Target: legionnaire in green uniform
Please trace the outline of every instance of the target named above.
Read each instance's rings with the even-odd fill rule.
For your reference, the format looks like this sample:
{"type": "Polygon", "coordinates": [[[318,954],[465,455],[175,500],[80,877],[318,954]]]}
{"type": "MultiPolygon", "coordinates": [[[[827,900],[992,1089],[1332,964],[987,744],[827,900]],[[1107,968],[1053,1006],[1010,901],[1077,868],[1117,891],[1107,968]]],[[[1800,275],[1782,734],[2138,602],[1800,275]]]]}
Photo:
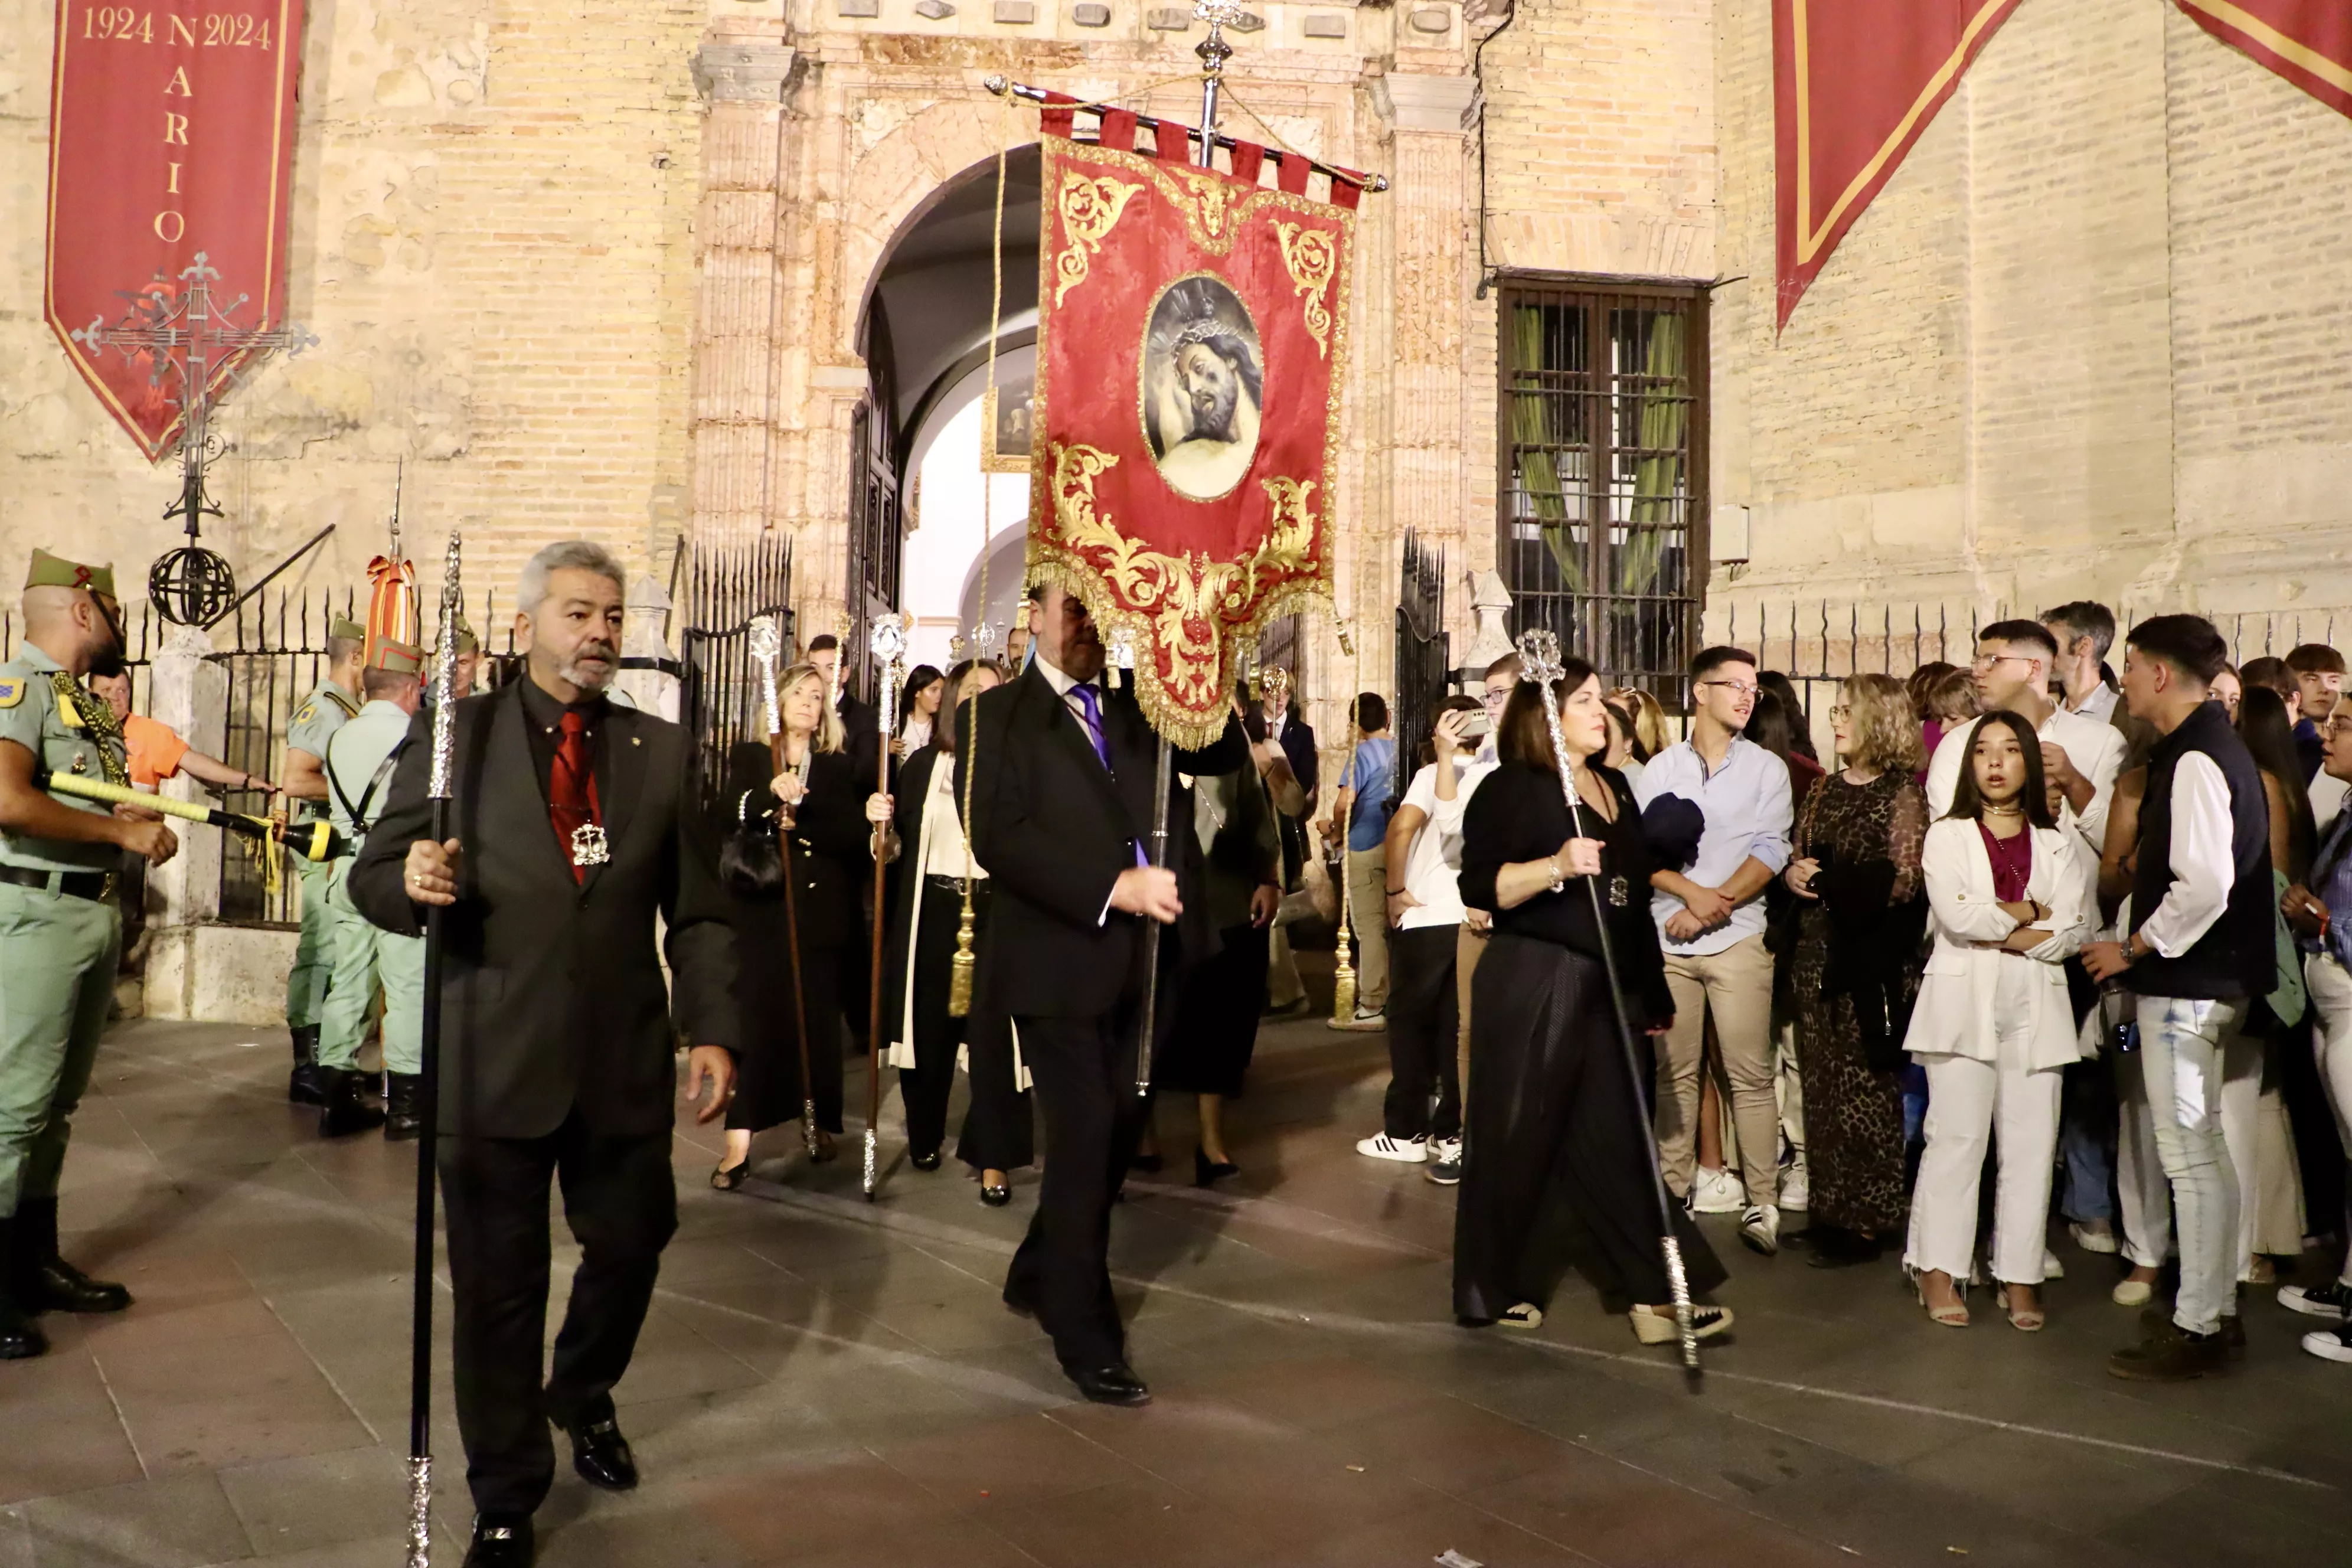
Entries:
{"type": "Polygon", "coordinates": [[[350,868],[369,828],[388,802],[391,781],[420,703],[423,653],[415,647],[384,638],[378,642],[360,679],[365,705],[326,742],[325,769],[332,822],[347,836],[352,853],[333,862],[325,885],[333,973],[322,1013],[316,1062],[328,1093],[320,1129],[325,1138],[347,1136],[383,1125],[390,1140],[411,1140],[419,1134],[424,939],[385,931],[371,922],[351,903],[346,886],[350,868]],[[382,1029],[388,1109],[377,1110],[363,1098],[367,1079],[356,1064],[379,982],[385,996],[382,1029]]]}
{"type": "Polygon", "coordinates": [[[58,1193],[73,1113],[87,1086],[111,997],[121,944],[121,918],[112,886],[126,848],[161,865],[177,850],[177,839],[160,820],[117,815],[102,805],[48,793],[35,784],[36,768],[127,784],[125,755],[113,710],[81,684],[82,676],[121,671],[122,637],[110,567],[86,567],[36,550],[22,601],[25,637],[16,658],[0,665],[0,1361],[38,1355],[47,1342],[29,1315],[46,1310],[114,1312],[131,1304],[122,1286],[92,1280],[58,1257],[58,1193]]]}
{"type": "MultiPolygon", "coordinates": [[[[350,619],[336,616],[328,627],[328,675],[296,710],[289,730],[283,787],[297,824],[327,820],[329,790],[322,768],[328,743],[337,731],[358,711],[361,665],[365,647],[366,629],[350,619]]],[[[326,1104],[325,1086],[315,1069],[323,1004],[330,984],[332,962],[327,945],[329,886],[327,867],[297,858],[291,861],[301,881],[300,927],[295,958],[289,973],[286,1005],[294,1057],[288,1098],[297,1103],[326,1104]]]]}

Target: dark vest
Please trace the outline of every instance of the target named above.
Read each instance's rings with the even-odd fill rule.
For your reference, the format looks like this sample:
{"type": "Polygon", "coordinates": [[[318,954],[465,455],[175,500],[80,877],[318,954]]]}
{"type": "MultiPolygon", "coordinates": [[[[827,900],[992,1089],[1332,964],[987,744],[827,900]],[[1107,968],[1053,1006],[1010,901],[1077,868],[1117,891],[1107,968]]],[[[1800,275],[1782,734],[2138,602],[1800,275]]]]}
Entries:
{"type": "Polygon", "coordinates": [[[2132,905],[2134,933],[2165,898],[2174,879],[2170,865],[2171,806],[2174,774],[2182,758],[2195,752],[2211,758],[2229,785],[2235,876],[2224,911],[2202,937],[2176,959],[2151,952],[2134,965],[2126,979],[2133,991],[2144,995],[2200,999],[2260,998],[2276,985],[2273,879],[2269,843],[2267,799],[2259,770],[2218,703],[2206,703],[2155,745],[2149,755],[2132,905]]]}

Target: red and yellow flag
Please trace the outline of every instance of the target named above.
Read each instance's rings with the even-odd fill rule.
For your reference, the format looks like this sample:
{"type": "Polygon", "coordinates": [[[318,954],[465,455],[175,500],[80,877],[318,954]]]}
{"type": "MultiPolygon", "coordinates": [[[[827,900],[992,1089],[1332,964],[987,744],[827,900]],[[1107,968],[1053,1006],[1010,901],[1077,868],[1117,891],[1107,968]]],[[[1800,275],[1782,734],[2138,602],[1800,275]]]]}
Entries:
{"type": "Polygon", "coordinates": [[[2343,114],[2352,117],[2352,4],[2345,0],[2177,0],[2181,9],[2208,32],[2240,50],[2343,114]]]}

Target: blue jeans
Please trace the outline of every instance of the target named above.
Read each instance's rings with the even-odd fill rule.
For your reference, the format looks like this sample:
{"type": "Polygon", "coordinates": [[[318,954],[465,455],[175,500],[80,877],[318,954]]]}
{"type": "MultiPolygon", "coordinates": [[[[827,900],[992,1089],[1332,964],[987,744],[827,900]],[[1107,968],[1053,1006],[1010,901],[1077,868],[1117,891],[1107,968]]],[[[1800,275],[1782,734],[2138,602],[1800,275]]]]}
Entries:
{"type": "Polygon", "coordinates": [[[2059,1148],[2065,1168],[2059,1208],[2067,1219],[2076,1222],[2113,1222],[2116,1216],[2113,1189],[2119,1117],[2112,1072],[2105,1058],[2089,1058],[2066,1068],[2059,1148]]]}
{"type": "Polygon", "coordinates": [[[2173,1321],[2184,1331],[2203,1334],[2217,1331],[2221,1316],[2234,1315],[2239,1196],[2233,1163],[2223,1142],[2221,1111],[2224,1041],[2237,1032],[2245,1008],[2241,1002],[2143,996],[2137,1001],[2141,1066],[2153,1119],[2158,1154],[2171,1191],[2180,1278],[2173,1321]]]}

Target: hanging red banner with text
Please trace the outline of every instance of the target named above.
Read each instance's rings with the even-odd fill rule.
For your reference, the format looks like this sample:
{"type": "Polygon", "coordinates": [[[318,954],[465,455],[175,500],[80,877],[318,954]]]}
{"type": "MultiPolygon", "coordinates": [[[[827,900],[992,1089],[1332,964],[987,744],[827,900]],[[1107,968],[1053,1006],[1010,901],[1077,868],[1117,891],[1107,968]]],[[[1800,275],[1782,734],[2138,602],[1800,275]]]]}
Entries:
{"type": "Polygon", "coordinates": [[[1237,650],[1310,595],[1328,595],[1330,529],[1349,339],[1354,206],[1362,181],[1335,180],[1332,203],[1307,197],[1305,161],[1247,145],[1235,151],[1236,174],[1191,166],[1184,127],[1160,125],[1153,155],[1134,152],[1136,117],[1109,111],[1097,146],[1068,141],[1069,110],[1047,109],[1043,146],[1044,191],[1029,559],[1031,575],[1055,583],[1086,601],[1108,647],[1132,650],[1141,703],[1160,733],[1179,745],[1207,745],[1224,729],[1237,650]]]}
{"type": "Polygon", "coordinates": [[[2344,0],[2178,0],[2181,9],[2206,30],[2340,112],[2352,117],[2352,6],[2344,0]]]}
{"type": "Polygon", "coordinates": [[[1969,63],[2015,7],[2018,0],[1773,0],[1778,221],[1777,324],[1784,327],[1803,292],[1952,93],[1969,63]]]}
{"type": "MultiPolygon", "coordinates": [[[[247,328],[277,325],[283,318],[289,198],[296,121],[302,12],[299,0],[215,0],[110,5],[58,0],[52,95],[46,319],[83,378],[152,461],[175,439],[184,398],[174,353],[129,354],[96,347],[90,340],[96,329],[141,327],[165,319],[200,253],[215,274],[211,302],[226,323],[247,328]]],[[[208,367],[215,390],[236,373],[238,355],[208,367]]]]}

